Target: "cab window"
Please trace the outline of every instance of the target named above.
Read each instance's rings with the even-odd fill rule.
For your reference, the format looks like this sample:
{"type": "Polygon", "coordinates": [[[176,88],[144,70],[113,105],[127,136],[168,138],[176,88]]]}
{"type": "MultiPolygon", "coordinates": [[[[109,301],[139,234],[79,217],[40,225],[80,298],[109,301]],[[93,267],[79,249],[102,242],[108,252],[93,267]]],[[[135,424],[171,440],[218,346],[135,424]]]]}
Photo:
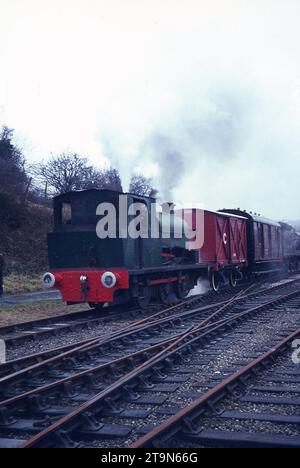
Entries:
{"type": "Polygon", "coordinates": [[[72,224],[72,207],[71,203],[67,202],[63,202],[61,208],[61,224],[65,225],[69,225],[72,224]]]}

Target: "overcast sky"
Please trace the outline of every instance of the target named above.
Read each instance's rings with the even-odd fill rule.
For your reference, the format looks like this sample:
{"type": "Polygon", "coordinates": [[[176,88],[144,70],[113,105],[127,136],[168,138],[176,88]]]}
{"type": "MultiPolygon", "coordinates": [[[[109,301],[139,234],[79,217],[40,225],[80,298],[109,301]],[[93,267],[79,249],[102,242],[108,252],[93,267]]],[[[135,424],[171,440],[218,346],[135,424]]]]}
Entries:
{"type": "Polygon", "coordinates": [[[278,218],[300,218],[299,194],[300,144],[300,0],[133,0],[0,0],[0,122],[16,129],[17,141],[24,145],[27,158],[35,161],[63,151],[76,151],[87,156],[97,165],[110,161],[121,170],[126,184],[132,171],[140,171],[153,177],[163,197],[186,203],[195,199],[207,208],[240,207],[278,218]]]}

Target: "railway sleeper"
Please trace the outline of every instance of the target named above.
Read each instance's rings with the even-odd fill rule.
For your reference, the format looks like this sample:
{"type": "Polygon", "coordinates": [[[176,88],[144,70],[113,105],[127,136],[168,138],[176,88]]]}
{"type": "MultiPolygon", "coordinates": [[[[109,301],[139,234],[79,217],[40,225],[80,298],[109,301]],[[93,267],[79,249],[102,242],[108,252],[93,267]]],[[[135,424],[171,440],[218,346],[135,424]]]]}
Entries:
{"type": "Polygon", "coordinates": [[[300,444],[300,437],[296,436],[288,436],[272,434],[253,434],[238,432],[204,430],[197,434],[185,432],[180,433],[180,435],[183,439],[201,446],[218,447],[222,447],[263,448],[299,448],[300,444]]]}
{"type": "Polygon", "coordinates": [[[0,411],[0,426],[9,426],[16,422],[16,419],[12,416],[10,414],[6,408],[1,408],[0,411]]]}
{"type": "Polygon", "coordinates": [[[132,431],[132,427],[124,425],[116,425],[104,424],[98,429],[93,430],[88,428],[85,429],[83,428],[76,432],[75,433],[75,437],[81,440],[98,440],[96,439],[102,440],[106,438],[108,439],[119,438],[124,438],[129,436],[132,431]]]}
{"type": "MultiPolygon", "coordinates": [[[[134,384],[128,384],[123,387],[123,391],[124,391],[127,398],[132,402],[137,401],[139,397],[138,392],[137,394],[135,390],[136,388],[136,383],[132,383],[134,384]]],[[[118,399],[120,399],[120,394],[119,392],[118,399]]]]}
{"type": "Polygon", "coordinates": [[[104,412],[105,413],[109,412],[111,415],[119,415],[124,410],[119,406],[118,406],[116,402],[112,397],[108,397],[105,401],[108,407],[108,408],[105,409],[104,412]]]}
{"type": "Polygon", "coordinates": [[[55,433],[55,436],[58,441],[60,446],[63,448],[69,449],[70,448],[78,448],[80,447],[80,443],[73,440],[65,430],[60,430],[55,433]]]}

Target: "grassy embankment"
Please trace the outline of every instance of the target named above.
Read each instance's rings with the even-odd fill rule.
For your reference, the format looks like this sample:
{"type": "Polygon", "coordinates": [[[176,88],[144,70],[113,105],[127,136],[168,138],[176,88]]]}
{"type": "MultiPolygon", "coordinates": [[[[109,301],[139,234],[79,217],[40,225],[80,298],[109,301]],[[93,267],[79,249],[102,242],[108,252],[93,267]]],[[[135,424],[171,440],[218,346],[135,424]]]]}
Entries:
{"type": "Polygon", "coordinates": [[[29,204],[25,209],[20,220],[16,223],[11,223],[8,221],[0,221],[0,253],[4,254],[5,264],[4,291],[9,294],[16,294],[26,292],[33,292],[41,290],[41,284],[40,279],[43,272],[48,269],[47,246],[47,233],[52,230],[52,210],[45,207],[33,204],[29,204]]]}

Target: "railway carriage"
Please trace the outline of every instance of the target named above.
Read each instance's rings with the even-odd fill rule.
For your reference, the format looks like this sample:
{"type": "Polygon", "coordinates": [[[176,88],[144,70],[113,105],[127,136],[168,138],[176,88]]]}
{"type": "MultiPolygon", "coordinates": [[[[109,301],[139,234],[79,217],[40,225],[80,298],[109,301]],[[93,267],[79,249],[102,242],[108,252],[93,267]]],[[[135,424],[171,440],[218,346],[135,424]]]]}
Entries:
{"type": "Polygon", "coordinates": [[[258,273],[275,271],[282,270],[284,253],[283,250],[283,236],[281,224],[266,218],[239,210],[220,210],[223,212],[238,215],[247,218],[247,238],[248,250],[247,254],[248,260],[248,273],[258,273]]]}

